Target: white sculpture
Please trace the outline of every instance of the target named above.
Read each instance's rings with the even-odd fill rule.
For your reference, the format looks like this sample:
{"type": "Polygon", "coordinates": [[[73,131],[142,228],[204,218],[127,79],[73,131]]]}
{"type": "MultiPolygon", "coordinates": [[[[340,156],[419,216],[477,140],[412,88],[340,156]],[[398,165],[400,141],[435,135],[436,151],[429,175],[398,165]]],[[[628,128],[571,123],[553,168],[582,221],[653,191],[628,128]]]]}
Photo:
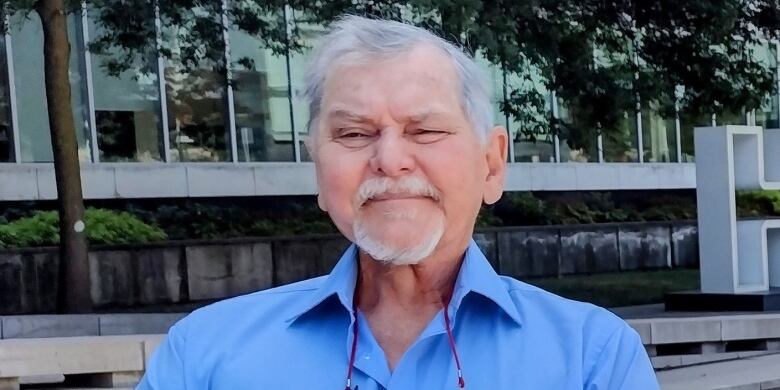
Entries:
{"type": "Polygon", "coordinates": [[[753,126],[722,126],[722,127],[695,128],[697,194],[701,279],[701,289],[703,293],[725,293],[729,294],[765,292],[772,288],[780,288],[780,219],[737,220],[735,190],[755,189],[780,190],[780,129],[764,129],[753,126]]]}

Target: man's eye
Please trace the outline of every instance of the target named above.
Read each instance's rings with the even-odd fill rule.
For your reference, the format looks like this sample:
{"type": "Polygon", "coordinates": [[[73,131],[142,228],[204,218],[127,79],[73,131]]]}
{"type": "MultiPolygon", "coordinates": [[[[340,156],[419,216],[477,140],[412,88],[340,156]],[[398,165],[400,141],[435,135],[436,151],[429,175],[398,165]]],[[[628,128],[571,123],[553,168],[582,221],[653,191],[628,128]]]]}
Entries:
{"type": "Polygon", "coordinates": [[[417,129],[411,132],[411,134],[418,142],[424,143],[428,143],[435,142],[442,139],[449,134],[447,131],[427,129],[417,129]]]}
{"type": "Polygon", "coordinates": [[[373,139],[376,133],[368,129],[354,128],[344,128],[339,131],[334,138],[334,141],[339,143],[347,147],[354,148],[362,147],[368,145],[373,139]]]}
{"type": "Polygon", "coordinates": [[[347,138],[360,138],[367,137],[370,136],[364,133],[363,133],[351,132],[353,133],[348,133],[342,134],[342,136],[340,137],[347,138]]]}
{"type": "Polygon", "coordinates": [[[421,135],[442,134],[446,134],[446,132],[445,131],[429,129],[418,129],[411,132],[415,135],[421,135]]]}

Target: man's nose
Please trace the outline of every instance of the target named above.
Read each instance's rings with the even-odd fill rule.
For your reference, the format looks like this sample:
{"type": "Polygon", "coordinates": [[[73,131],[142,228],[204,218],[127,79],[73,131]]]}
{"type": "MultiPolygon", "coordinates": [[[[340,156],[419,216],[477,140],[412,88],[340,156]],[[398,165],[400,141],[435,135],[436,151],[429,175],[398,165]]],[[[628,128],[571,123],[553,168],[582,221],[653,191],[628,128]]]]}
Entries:
{"type": "Polygon", "coordinates": [[[396,177],[402,176],[411,172],[415,169],[415,162],[412,151],[412,146],[402,135],[395,132],[387,131],[383,131],[374,145],[374,152],[370,162],[370,167],[374,173],[381,176],[396,177]]]}

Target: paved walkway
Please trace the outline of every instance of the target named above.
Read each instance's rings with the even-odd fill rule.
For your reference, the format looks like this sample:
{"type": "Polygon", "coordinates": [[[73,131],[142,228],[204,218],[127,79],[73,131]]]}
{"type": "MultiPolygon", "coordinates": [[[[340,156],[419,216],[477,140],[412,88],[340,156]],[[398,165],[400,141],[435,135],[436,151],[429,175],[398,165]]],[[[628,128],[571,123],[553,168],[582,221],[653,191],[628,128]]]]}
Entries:
{"type": "Polygon", "coordinates": [[[780,389],[780,354],[763,356],[694,366],[658,372],[657,376],[663,390],[723,390],[752,389],[759,390],[780,389]]]}

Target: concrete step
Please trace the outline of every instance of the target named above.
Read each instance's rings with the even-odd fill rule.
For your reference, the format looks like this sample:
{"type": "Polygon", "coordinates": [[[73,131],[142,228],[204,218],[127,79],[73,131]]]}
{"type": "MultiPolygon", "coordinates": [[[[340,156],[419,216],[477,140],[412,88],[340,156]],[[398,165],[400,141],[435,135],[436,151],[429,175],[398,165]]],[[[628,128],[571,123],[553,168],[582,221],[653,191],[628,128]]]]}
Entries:
{"type": "Polygon", "coordinates": [[[742,352],[729,352],[723,353],[701,354],[676,355],[660,356],[656,356],[651,358],[654,369],[659,370],[665,370],[715,362],[725,361],[751,357],[763,356],[777,353],[778,352],[756,351],[746,351],[742,352]]]}
{"type": "Polygon", "coordinates": [[[692,366],[658,372],[657,376],[663,390],[735,390],[750,389],[763,390],[780,389],[780,353],[761,356],[692,366]]]}
{"type": "Polygon", "coordinates": [[[722,342],[730,342],[744,340],[780,340],[780,313],[767,313],[761,314],[702,315],[691,317],[662,317],[626,320],[639,334],[644,345],[655,346],[669,344],[722,342]]]}
{"type": "Polygon", "coordinates": [[[0,339],[64,337],[148,334],[164,334],[176,322],[189,313],[123,313],[121,314],[89,314],[67,315],[32,315],[0,316],[0,339]]]}
{"type": "Polygon", "coordinates": [[[106,388],[135,386],[144,370],[151,355],[163,339],[164,335],[135,335],[131,336],[104,336],[0,340],[0,390],[18,390],[21,384],[48,383],[58,384],[70,378],[75,380],[64,383],[77,383],[92,387],[101,387],[106,388]]]}

